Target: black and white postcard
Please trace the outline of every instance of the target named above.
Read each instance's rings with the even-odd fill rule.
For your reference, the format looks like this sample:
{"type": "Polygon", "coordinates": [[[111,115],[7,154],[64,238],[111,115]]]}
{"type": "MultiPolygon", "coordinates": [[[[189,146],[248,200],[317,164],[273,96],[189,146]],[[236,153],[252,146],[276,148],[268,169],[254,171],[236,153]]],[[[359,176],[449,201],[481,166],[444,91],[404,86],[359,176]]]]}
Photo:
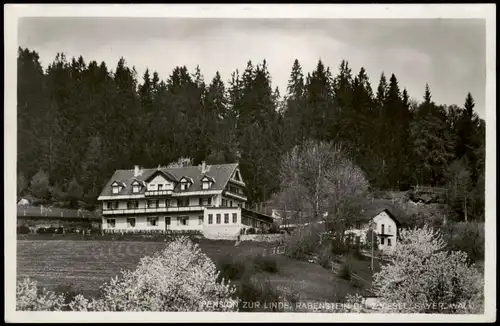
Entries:
{"type": "Polygon", "coordinates": [[[496,20],[494,4],[377,5],[233,4],[152,4],[76,5],[10,4],[5,6],[4,150],[5,164],[5,316],[7,322],[91,322],[249,321],[264,322],[313,321],[317,322],[378,321],[493,322],[496,318],[496,199],[495,150],[496,20]]]}

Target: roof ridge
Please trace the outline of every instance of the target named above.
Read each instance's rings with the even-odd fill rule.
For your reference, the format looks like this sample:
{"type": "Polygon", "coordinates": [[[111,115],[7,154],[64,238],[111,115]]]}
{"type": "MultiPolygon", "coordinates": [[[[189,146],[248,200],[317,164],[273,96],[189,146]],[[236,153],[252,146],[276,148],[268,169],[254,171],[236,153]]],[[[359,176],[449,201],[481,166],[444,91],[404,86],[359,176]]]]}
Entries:
{"type": "MultiPolygon", "coordinates": [[[[199,165],[191,165],[189,166],[180,167],[182,166],[169,167],[167,166],[160,168],[163,169],[176,169],[187,168],[194,167],[192,168],[199,167],[199,165]]],[[[219,166],[234,165],[238,165],[237,161],[233,163],[229,163],[215,164],[208,164],[206,165],[215,166],[219,166]]],[[[156,170],[157,168],[158,167],[153,167],[145,168],[147,167],[142,167],[143,170],[156,170]]],[[[114,171],[133,171],[136,169],[117,169],[114,171]]]]}

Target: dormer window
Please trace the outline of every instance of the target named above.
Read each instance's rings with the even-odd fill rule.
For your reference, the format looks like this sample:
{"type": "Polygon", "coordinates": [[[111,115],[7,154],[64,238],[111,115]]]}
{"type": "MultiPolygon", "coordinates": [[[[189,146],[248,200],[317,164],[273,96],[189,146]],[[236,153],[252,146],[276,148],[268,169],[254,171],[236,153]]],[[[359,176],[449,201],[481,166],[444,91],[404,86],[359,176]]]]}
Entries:
{"type": "Polygon", "coordinates": [[[193,184],[193,180],[190,178],[186,177],[182,177],[180,181],[180,188],[181,190],[185,190],[189,189],[189,187],[193,184]]]}
{"type": "Polygon", "coordinates": [[[135,193],[139,193],[141,188],[141,185],[137,180],[132,183],[132,192],[135,193]]]}
{"type": "Polygon", "coordinates": [[[215,182],[214,178],[208,176],[204,176],[201,180],[202,184],[202,189],[204,190],[208,190],[215,182]]]}
{"type": "Polygon", "coordinates": [[[115,194],[119,194],[119,192],[124,188],[123,183],[118,182],[114,181],[116,182],[113,182],[112,187],[112,193],[115,194]]]}

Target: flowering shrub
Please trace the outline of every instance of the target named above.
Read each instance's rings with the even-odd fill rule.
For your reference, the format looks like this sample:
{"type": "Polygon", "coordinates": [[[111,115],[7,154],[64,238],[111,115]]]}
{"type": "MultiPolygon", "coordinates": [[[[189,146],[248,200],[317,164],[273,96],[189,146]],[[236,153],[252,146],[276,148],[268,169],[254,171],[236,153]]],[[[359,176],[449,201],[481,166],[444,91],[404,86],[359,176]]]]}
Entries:
{"type": "MultiPolygon", "coordinates": [[[[81,295],[77,295],[74,300],[67,305],[71,310],[78,311],[228,311],[237,309],[238,303],[234,295],[236,290],[233,285],[223,279],[218,282],[218,273],[215,265],[209,257],[202,253],[200,248],[185,236],[169,243],[164,250],[150,257],[143,257],[134,271],[124,271],[118,276],[102,286],[103,298],[89,300],[81,295]]],[[[36,284],[28,280],[18,284],[17,302],[18,310],[60,310],[64,308],[64,297],[45,292],[40,297],[36,295],[36,284]]]]}
{"type": "Polygon", "coordinates": [[[401,231],[401,240],[390,255],[391,262],[388,266],[383,266],[381,271],[375,275],[373,284],[375,292],[381,299],[381,307],[387,312],[422,313],[480,313],[483,308],[483,288],[484,284],[483,275],[472,265],[468,264],[466,253],[457,251],[452,252],[442,251],[447,246],[439,233],[425,225],[424,227],[401,231]]]}
{"type": "Polygon", "coordinates": [[[63,309],[65,299],[63,295],[59,295],[44,289],[38,290],[36,281],[26,277],[17,282],[16,291],[16,310],[21,311],[58,311],[63,309]]]}
{"type": "Polygon", "coordinates": [[[356,293],[352,294],[350,293],[346,295],[345,300],[345,312],[348,313],[365,313],[369,312],[363,303],[363,297],[358,293],[356,293]]]}

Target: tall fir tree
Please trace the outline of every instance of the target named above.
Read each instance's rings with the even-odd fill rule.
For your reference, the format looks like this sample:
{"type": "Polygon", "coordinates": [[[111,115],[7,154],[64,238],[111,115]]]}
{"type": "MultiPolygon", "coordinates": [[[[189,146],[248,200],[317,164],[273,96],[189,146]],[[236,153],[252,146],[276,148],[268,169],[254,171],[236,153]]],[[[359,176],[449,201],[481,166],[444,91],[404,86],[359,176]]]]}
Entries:
{"type": "Polygon", "coordinates": [[[185,66],[176,67],[165,81],[155,72],[146,71],[138,84],[135,68],[129,68],[122,57],[113,72],[102,62],[91,61],[87,64],[82,56],[69,59],[61,53],[43,70],[37,53],[28,49],[18,48],[18,187],[21,194],[33,193],[47,201],[51,200],[64,201],[75,195],[93,204],[102,186],[116,169],[127,169],[136,164],[150,167],[175,161],[180,157],[191,157],[197,162],[203,160],[219,163],[240,161],[243,175],[249,186],[248,198],[254,203],[264,201],[279,189],[278,170],[282,154],[307,139],[347,143],[354,161],[366,171],[373,188],[395,188],[404,183],[440,185],[447,181],[445,171],[451,171],[459,166],[459,175],[471,175],[467,182],[467,219],[484,219],[485,137],[485,122],[476,114],[474,98],[468,93],[463,107],[438,105],[433,102],[430,88],[427,83],[422,103],[411,99],[405,88],[402,92],[395,74],[388,80],[382,73],[374,95],[364,67],[354,77],[347,61],[342,61],[335,79],[321,60],[306,77],[298,60],[294,61],[287,88],[282,100],[278,89],[273,88],[266,60],[255,66],[250,60],[242,74],[236,69],[226,86],[218,72],[206,86],[199,66],[191,75],[185,66]],[[459,165],[450,166],[454,161],[467,162],[467,168],[459,165]],[[23,179],[32,181],[28,187],[23,179]]]}
{"type": "Polygon", "coordinates": [[[285,98],[286,106],[283,116],[283,122],[286,127],[283,131],[284,136],[288,141],[287,148],[289,149],[305,140],[306,128],[303,109],[304,109],[304,91],[305,93],[304,77],[301,66],[298,60],[296,58],[292,67],[292,71],[288,80],[287,91],[285,98]]]}

